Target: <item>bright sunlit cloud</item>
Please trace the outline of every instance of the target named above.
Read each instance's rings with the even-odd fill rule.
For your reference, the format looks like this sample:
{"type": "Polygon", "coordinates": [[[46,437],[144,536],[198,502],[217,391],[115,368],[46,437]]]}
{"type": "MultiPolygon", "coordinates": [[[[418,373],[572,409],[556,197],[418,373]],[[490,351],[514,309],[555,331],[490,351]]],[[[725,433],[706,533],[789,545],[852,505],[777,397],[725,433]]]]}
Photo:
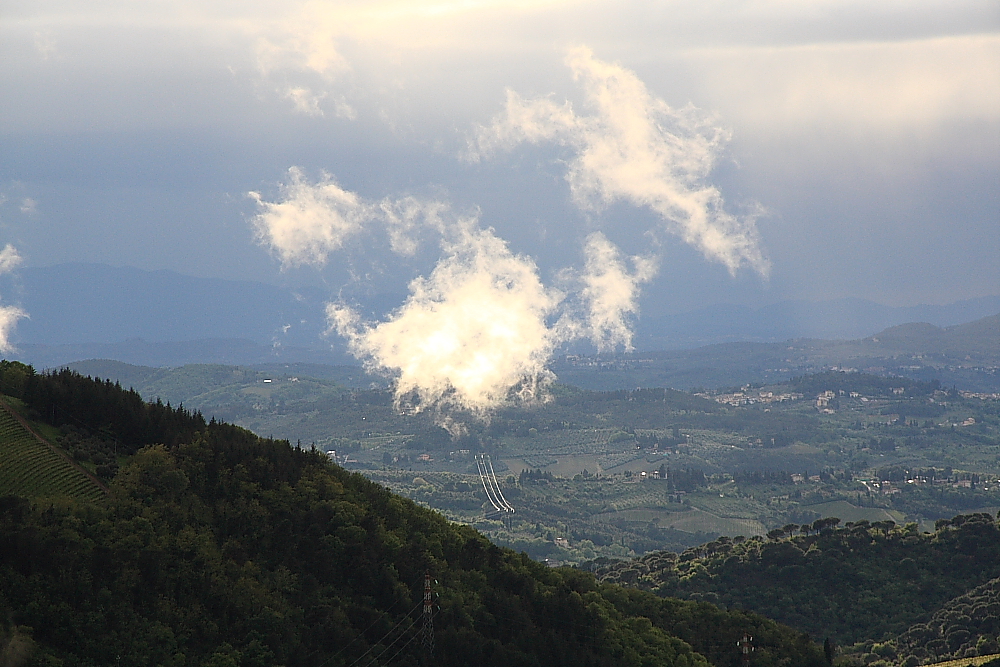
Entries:
{"type": "Polygon", "coordinates": [[[631,348],[630,318],[637,313],[638,286],[655,274],[655,262],[649,258],[622,259],[621,252],[601,233],[590,234],[584,247],[585,267],[581,272],[566,271],[564,280],[577,295],[568,301],[564,292],[544,285],[532,258],[515,254],[493,230],[481,228],[475,218],[456,216],[445,203],[409,197],[368,201],[340,187],[329,174],[312,184],[299,169],[293,168],[277,202],[265,201],[259,193],[251,193],[260,211],[253,221],[260,244],[271,249],[284,266],[310,265],[323,266],[334,252],[349,252],[348,239],[386,233],[392,251],[405,256],[414,255],[420,238],[429,233],[438,236],[442,254],[430,275],[412,280],[408,299],[384,322],[363,322],[357,312],[345,303],[331,303],[326,310],[331,330],[347,339],[351,351],[373,369],[386,371],[396,376],[396,401],[408,410],[461,408],[481,414],[507,402],[544,400],[544,388],[552,377],[546,366],[558,345],[580,339],[589,339],[600,349],[631,348]]]}
{"type": "Polygon", "coordinates": [[[272,251],[286,268],[304,265],[323,267],[331,253],[342,249],[351,238],[380,229],[387,235],[393,252],[407,257],[417,252],[419,230],[424,227],[441,232],[445,224],[441,217],[448,207],[440,202],[409,197],[369,201],[352,192],[343,189],[325,172],[317,183],[310,182],[299,167],[288,169],[289,181],[281,185],[281,200],[272,202],[265,201],[259,192],[249,192],[248,196],[256,202],[259,211],[252,221],[258,242],[272,251]]]}
{"type": "Polygon", "coordinates": [[[387,234],[393,252],[407,257],[416,253],[419,238],[432,234],[438,237],[442,255],[429,275],[415,278],[409,285],[409,298],[383,322],[364,322],[356,310],[346,303],[331,303],[326,310],[331,330],[347,339],[351,352],[374,370],[390,372],[396,379],[396,401],[401,408],[414,410],[462,408],[481,415],[510,401],[527,402],[545,399],[545,388],[553,377],[546,365],[561,344],[588,338],[599,350],[631,349],[631,319],[637,314],[639,286],[654,276],[657,262],[651,257],[627,257],[599,231],[588,235],[583,250],[584,270],[567,269],[560,274],[566,291],[544,285],[533,258],[514,253],[492,228],[482,228],[475,218],[456,216],[445,203],[409,197],[368,201],[338,186],[329,174],[313,184],[293,167],[279,201],[268,202],[258,193],[251,193],[261,211],[254,220],[259,243],[271,249],[284,265],[323,265],[334,252],[351,254],[346,241],[357,236],[359,245],[379,234],[387,234]]]}
{"type": "Polygon", "coordinates": [[[526,401],[541,400],[544,386],[552,376],[545,367],[559,339],[556,330],[548,324],[563,296],[542,284],[532,259],[516,255],[491,230],[477,228],[472,220],[459,224],[456,238],[442,242],[444,255],[429,276],[417,278],[410,285],[410,298],[385,322],[364,325],[354,311],[340,303],[327,306],[332,329],[349,340],[351,351],[377,369],[387,369],[397,374],[396,394],[399,407],[414,409],[457,407],[483,413],[511,400],[526,401]]]}
{"type": "Polygon", "coordinates": [[[589,49],[582,47],[571,50],[565,61],[583,87],[591,114],[579,115],[568,102],[559,105],[549,99],[526,100],[509,90],[505,112],[490,125],[477,130],[471,157],[489,156],[501,149],[509,150],[521,143],[551,142],[570,147],[575,153],[568,166],[567,178],[577,202],[584,208],[595,209],[621,199],[652,209],[666,222],[669,230],[700,249],[707,258],[722,262],[733,274],[744,264],[767,276],[769,265],[761,250],[754,215],[737,216],[726,211],[721,192],[707,181],[729,134],[705,114],[692,107],[676,110],[649,93],[644,83],[630,70],[595,58],[589,49]]]}
{"type": "Polygon", "coordinates": [[[363,225],[374,217],[374,208],[363,201],[354,193],[343,190],[326,174],[319,183],[313,184],[306,181],[300,168],[292,167],[289,171],[289,182],[282,186],[283,202],[265,202],[257,191],[248,193],[262,211],[253,219],[259,241],[273,250],[284,266],[296,266],[304,264],[323,265],[330,253],[341,248],[349,238],[361,232],[363,225]]]}
{"type": "Polygon", "coordinates": [[[600,231],[588,235],[585,247],[586,263],[581,279],[584,286],[580,295],[588,311],[586,319],[588,327],[587,336],[600,352],[611,351],[617,348],[632,351],[632,329],[628,318],[638,314],[639,285],[649,281],[654,277],[657,269],[657,260],[652,257],[632,257],[633,270],[629,271],[621,256],[621,252],[600,231]]]}

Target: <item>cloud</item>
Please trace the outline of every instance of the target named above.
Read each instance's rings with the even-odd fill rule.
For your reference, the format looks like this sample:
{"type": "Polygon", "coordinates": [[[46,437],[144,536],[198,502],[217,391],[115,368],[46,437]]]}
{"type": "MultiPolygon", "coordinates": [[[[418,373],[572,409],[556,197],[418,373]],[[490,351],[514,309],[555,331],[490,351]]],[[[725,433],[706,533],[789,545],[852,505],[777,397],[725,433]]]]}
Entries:
{"type": "Polygon", "coordinates": [[[667,229],[702,251],[707,258],[723,263],[733,274],[744,264],[767,276],[770,264],[761,251],[754,215],[739,217],[726,211],[720,190],[706,182],[730,134],[713,123],[711,118],[691,106],[677,110],[650,94],[643,82],[632,72],[620,66],[596,59],[588,48],[571,49],[566,59],[575,80],[582,84],[591,115],[579,115],[569,102],[559,105],[548,99],[527,100],[508,89],[506,109],[490,126],[478,128],[469,156],[475,160],[523,143],[551,142],[572,148],[576,155],[570,160],[566,177],[578,206],[593,211],[620,199],[652,209],[665,221],[667,229]]]}
{"type": "Polygon", "coordinates": [[[22,263],[22,259],[17,250],[9,242],[0,252],[0,275],[12,272],[22,263]]]}
{"type": "Polygon", "coordinates": [[[586,306],[586,335],[601,352],[621,347],[630,351],[632,347],[632,331],[627,318],[638,313],[639,285],[652,279],[655,275],[657,267],[656,260],[649,257],[632,257],[633,271],[629,272],[622,260],[620,251],[599,231],[588,236],[585,247],[586,262],[585,270],[580,279],[584,286],[580,295],[586,306]]]}
{"type": "Polygon", "coordinates": [[[291,87],[285,92],[285,97],[291,100],[296,111],[311,116],[323,116],[324,112],[320,107],[319,103],[326,95],[325,93],[315,94],[309,89],[304,87],[291,87]]]}
{"type": "Polygon", "coordinates": [[[347,239],[360,233],[365,223],[373,218],[375,212],[372,206],[362,201],[356,194],[344,190],[325,173],[319,183],[312,184],[306,181],[300,168],[293,167],[288,170],[290,181],[281,187],[283,202],[265,202],[257,191],[248,193],[262,211],[253,220],[258,241],[272,249],[286,267],[308,264],[322,266],[326,261],[330,253],[341,248],[347,239]]]}
{"type": "Polygon", "coordinates": [[[427,214],[428,207],[415,200],[399,200],[398,208],[420,212],[405,215],[417,225],[431,227],[441,234],[442,256],[429,276],[412,280],[408,299],[384,322],[365,323],[354,309],[342,303],[327,304],[329,329],[347,339],[350,351],[374,370],[388,371],[396,377],[396,402],[401,409],[465,409],[481,415],[509,402],[544,401],[546,387],[555,377],[546,367],[555,349],[567,342],[588,338],[602,351],[620,346],[631,348],[629,317],[637,313],[638,286],[654,276],[657,264],[649,257],[624,258],[619,250],[600,232],[589,235],[584,250],[586,265],[582,272],[564,271],[563,278],[575,291],[572,299],[565,291],[544,286],[533,259],[513,253],[491,228],[481,229],[474,218],[452,220],[441,203],[433,214],[427,214]]]}
{"type": "Polygon", "coordinates": [[[881,132],[926,135],[930,128],[961,122],[995,121],[1000,115],[1000,33],[989,33],[927,36],[916,39],[873,41],[840,41],[774,46],[736,46],[689,49],[683,57],[697,85],[697,94],[725,111],[726,117],[741,120],[747,131],[785,136],[792,132],[806,131],[813,135],[824,126],[838,128],[838,137],[853,135],[864,128],[881,132]]]}
{"type": "Polygon", "coordinates": [[[333,115],[339,118],[354,120],[357,116],[356,110],[349,104],[343,96],[333,97],[327,92],[315,92],[310,88],[302,86],[296,86],[287,88],[284,94],[285,98],[291,100],[295,111],[309,116],[322,117],[327,115],[320,103],[329,98],[332,99],[333,115]]]}
{"type": "Polygon", "coordinates": [[[346,251],[348,240],[384,233],[396,255],[414,256],[423,237],[436,234],[442,253],[431,273],[411,280],[408,299],[384,322],[363,322],[356,311],[344,303],[330,303],[326,309],[330,329],[347,339],[351,353],[372,367],[395,375],[397,406],[412,410],[462,408],[481,415],[507,402],[543,400],[547,384],[555,377],[546,367],[556,347],[575,340],[588,339],[603,352],[618,347],[631,348],[630,318],[637,314],[639,286],[656,275],[656,261],[649,257],[627,257],[599,231],[588,236],[584,248],[585,265],[582,271],[564,270],[560,277],[569,291],[544,285],[533,259],[514,253],[492,228],[481,228],[476,217],[457,217],[447,203],[410,197],[367,200],[340,187],[327,173],[316,183],[309,182],[298,168],[291,168],[279,202],[266,202],[259,193],[250,193],[261,210],[253,221],[259,243],[270,248],[286,267],[307,264],[322,267],[333,252],[346,251]]]}
{"type": "Polygon", "coordinates": [[[19,319],[27,318],[28,314],[20,308],[12,306],[0,306],[0,352],[6,353],[14,349],[13,345],[10,341],[10,337],[19,319]]]}
{"type": "MultiPolygon", "coordinates": [[[[335,4],[322,2],[305,2],[287,11],[278,19],[251,23],[258,32],[256,39],[256,65],[261,78],[275,86],[279,93],[291,101],[296,112],[312,116],[325,116],[322,101],[331,96],[331,91],[344,76],[351,71],[351,65],[338,47],[338,39],[344,36],[344,11],[335,4]]],[[[342,95],[332,97],[334,115],[340,118],[355,119],[357,114],[342,95]]]]}
{"type": "MultiPolygon", "coordinates": [[[[10,337],[19,319],[28,317],[27,313],[20,308],[13,306],[0,306],[0,353],[6,353],[15,348],[10,341],[10,337]]],[[[12,272],[21,264],[22,259],[18,252],[11,244],[7,244],[0,252],[0,275],[12,272]]]]}
{"type": "Polygon", "coordinates": [[[396,254],[412,256],[416,253],[419,244],[417,238],[420,229],[425,227],[430,228],[439,233],[445,233],[450,225],[444,218],[449,212],[449,207],[442,202],[421,200],[415,197],[407,197],[397,200],[385,198],[378,203],[380,218],[387,228],[391,248],[396,254]]]}
{"type": "Polygon", "coordinates": [[[277,70],[307,70],[319,75],[329,81],[350,70],[350,66],[346,58],[341,54],[336,42],[336,36],[342,32],[335,26],[336,14],[329,11],[332,6],[327,3],[309,2],[300,6],[298,10],[285,16],[282,20],[268,24],[269,33],[258,37],[257,48],[258,67],[265,76],[277,70]]]}
{"type": "Polygon", "coordinates": [[[20,208],[21,212],[27,215],[31,215],[37,213],[37,203],[34,199],[30,198],[26,198],[22,200],[20,208]]]}
{"type": "Polygon", "coordinates": [[[418,234],[423,227],[442,232],[447,227],[441,216],[449,209],[444,203],[409,197],[371,201],[342,188],[327,173],[316,183],[309,182],[299,167],[288,169],[289,181],[280,186],[282,197],[278,202],[266,202],[259,192],[249,192],[248,196],[257,202],[260,212],[252,219],[258,242],[270,248],[286,267],[305,265],[323,266],[331,253],[341,249],[350,238],[379,227],[387,234],[392,251],[401,255],[413,255],[419,247],[418,234]]]}
{"type": "Polygon", "coordinates": [[[560,336],[548,323],[562,299],[562,294],[543,285],[532,259],[514,254],[492,229],[478,229],[473,221],[464,221],[458,228],[457,237],[443,243],[444,255],[428,278],[420,277],[411,282],[409,299],[385,322],[364,325],[355,311],[341,304],[329,304],[327,313],[333,330],[348,339],[351,351],[377,368],[388,369],[398,374],[396,389],[397,405],[418,410],[431,406],[464,408],[481,414],[511,399],[536,400],[553,376],[545,367],[560,336]]]}

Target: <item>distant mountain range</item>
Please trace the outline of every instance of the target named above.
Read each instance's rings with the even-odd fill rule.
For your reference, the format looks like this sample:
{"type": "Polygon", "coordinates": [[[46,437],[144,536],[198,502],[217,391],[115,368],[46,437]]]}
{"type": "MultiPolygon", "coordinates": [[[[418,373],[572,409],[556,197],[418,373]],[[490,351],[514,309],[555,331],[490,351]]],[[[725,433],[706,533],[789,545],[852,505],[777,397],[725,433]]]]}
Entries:
{"type": "Polygon", "coordinates": [[[790,339],[776,343],[750,342],[731,342],[703,346],[695,349],[640,352],[630,355],[588,357],[566,356],[556,361],[552,368],[562,382],[590,389],[604,390],[633,389],[637,387],[708,388],[783,382],[797,375],[834,370],[851,370],[883,375],[898,375],[926,381],[937,380],[944,385],[977,392],[1000,392],[1000,313],[966,323],[942,328],[926,323],[909,323],[888,328],[876,334],[850,340],[790,339]]]}
{"type": "Polygon", "coordinates": [[[88,358],[106,358],[148,366],[176,366],[192,363],[258,364],[277,361],[333,364],[356,363],[337,342],[323,337],[326,327],[324,307],[330,296],[318,288],[291,290],[258,282],[197,278],[164,270],[156,271],[92,264],[65,264],[49,267],[25,269],[1,279],[0,290],[5,303],[18,303],[31,317],[19,322],[14,339],[18,349],[10,356],[44,368],[88,358]]]}
{"type": "MultiPolygon", "coordinates": [[[[47,267],[28,268],[0,279],[3,303],[18,303],[31,317],[19,323],[14,338],[18,351],[8,356],[48,368],[87,358],[103,358],[150,366],[176,366],[192,363],[258,364],[273,363],[357,364],[337,337],[326,338],[325,304],[332,296],[320,288],[288,289],[263,283],[191,277],[166,270],[155,271],[93,264],[64,264],[47,267]]],[[[797,338],[860,339],[887,328],[917,321],[938,327],[954,326],[1000,312],[999,295],[952,303],[895,308],[860,299],[844,299],[819,302],[787,301],[756,309],[742,306],[716,305],[681,314],[639,319],[635,342],[638,352],[687,349],[724,342],[778,342],[797,338]]],[[[361,299],[363,309],[381,317],[402,300],[402,295],[370,295],[361,299]]]]}
{"type": "MultiPolygon", "coordinates": [[[[899,325],[862,339],[842,340],[793,339],[778,343],[737,342],[711,345],[689,350],[660,351],[613,356],[563,356],[551,364],[560,382],[594,390],[633,389],[637,387],[708,388],[784,382],[798,375],[837,369],[909,377],[978,392],[1000,392],[1000,314],[944,329],[921,323],[899,325]]],[[[142,392],[144,396],[186,402],[210,388],[219,388],[245,379],[246,373],[331,380],[346,387],[361,388],[386,385],[387,378],[368,374],[356,366],[269,360],[255,364],[243,364],[239,373],[232,366],[169,364],[170,368],[135,365],[97,356],[66,364],[84,375],[113,379],[142,392]]]]}
{"type": "Polygon", "coordinates": [[[755,309],[744,306],[717,305],[694,311],[661,317],[640,319],[637,327],[635,345],[639,351],[684,349],[718,343],[743,341],[776,342],[801,338],[853,340],[866,337],[891,327],[914,322],[946,327],[957,325],[1000,313],[1000,295],[960,301],[946,305],[922,305],[907,307],[889,307],[867,300],[852,298],[816,302],[800,301],[785,301],[755,309]]]}
{"type": "Polygon", "coordinates": [[[153,342],[171,342],[213,339],[246,339],[260,345],[279,344],[315,348],[322,344],[321,334],[326,327],[323,309],[330,296],[319,289],[290,290],[258,282],[197,278],[165,270],[153,271],[93,264],[63,264],[50,267],[23,269],[0,284],[0,290],[5,302],[17,302],[31,317],[17,324],[18,345],[59,345],[89,343],[115,343],[137,339],[153,342]]]}

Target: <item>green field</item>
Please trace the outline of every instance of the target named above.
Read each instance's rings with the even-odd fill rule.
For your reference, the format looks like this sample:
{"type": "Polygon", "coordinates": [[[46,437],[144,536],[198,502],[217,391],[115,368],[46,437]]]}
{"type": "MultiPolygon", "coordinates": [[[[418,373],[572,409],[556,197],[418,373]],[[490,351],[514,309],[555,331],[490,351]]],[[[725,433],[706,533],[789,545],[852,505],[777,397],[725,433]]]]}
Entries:
{"type": "Polygon", "coordinates": [[[620,520],[632,522],[653,522],[664,528],[671,528],[691,533],[698,532],[731,536],[741,535],[747,537],[765,534],[766,530],[763,524],[758,520],[718,516],[696,508],[691,508],[686,511],[672,512],[655,508],[639,508],[615,512],[611,512],[594,515],[592,520],[610,523],[620,520]]]}
{"type": "Polygon", "coordinates": [[[97,500],[103,496],[102,490],[89,478],[69,461],[39,441],[5,410],[0,410],[0,494],[18,495],[33,498],[67,496],[78,499],[97,500]]]}

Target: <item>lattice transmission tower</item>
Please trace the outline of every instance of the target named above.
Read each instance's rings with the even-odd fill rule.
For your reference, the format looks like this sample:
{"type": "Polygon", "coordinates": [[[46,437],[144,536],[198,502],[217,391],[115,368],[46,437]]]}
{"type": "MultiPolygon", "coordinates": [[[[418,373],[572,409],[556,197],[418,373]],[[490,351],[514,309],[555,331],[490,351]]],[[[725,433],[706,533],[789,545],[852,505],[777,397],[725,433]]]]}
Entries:
{"type": "Polygon", "coordinates": [[[740,649],[742,654],[742,666],[747,667],[750,665],[750,659],[751,653],[755,650],[753,644],[753,637],[746,633],[745,632],[741,640],[737,641],[737,645],[740,649]]]}
{"type": "Polygon", "coordinates": [[[434,650],[433,606],[432,601],[431,577],[429,571],[425,573],[424,590],[423,615],[422,638],[422,644],[428,655],[432,655],[434,650]]]}

